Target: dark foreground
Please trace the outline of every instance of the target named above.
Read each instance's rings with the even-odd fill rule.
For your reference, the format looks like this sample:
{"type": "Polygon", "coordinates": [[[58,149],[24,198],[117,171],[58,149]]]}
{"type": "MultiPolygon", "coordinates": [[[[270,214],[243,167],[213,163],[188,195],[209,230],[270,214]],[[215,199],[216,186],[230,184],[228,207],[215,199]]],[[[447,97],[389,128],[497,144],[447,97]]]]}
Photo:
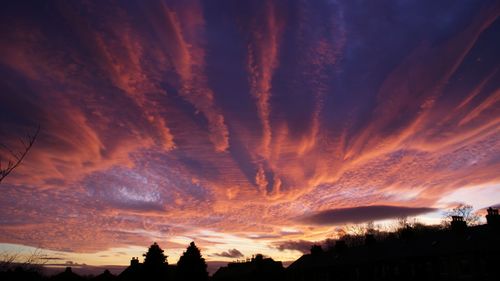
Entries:
{"type": "Polygon", "coordinates": [[[455,217],[448,228],[431,227],[419,225],[403,227],[393,233],[383,233],[372,232],[362,236],[352,236],[332,242],[325,250],[320,245],[311,247],[311,253],[304,255],[286,268],[278,261],[258,255],[244,262],[236,262],[220,268],[213,276],[209,277],[206,268],[206,264],[195,244],[191,243],[176,265],[169,265],[162,250],[155,242],[145,255],[144,263],[140,263],[138,258],[133,258],[129,267],[116,276],[106,270],[98,276],[79,276],[68,267],[64,272],[51,276],[44,276],[39,267],[26,265],[12,265],[0,264],[0,281],[35,281],[48,280],[52,281],[95,280],[103,281],[110,280],[128,281],[151,280],[178,281],[251,281],[281,280],[285,281],[348,280],[497,280],[500,275],[500,217],[497,210],[489,208],[487,217],[488,224],[468,227],[461,217],[455,217]]]}

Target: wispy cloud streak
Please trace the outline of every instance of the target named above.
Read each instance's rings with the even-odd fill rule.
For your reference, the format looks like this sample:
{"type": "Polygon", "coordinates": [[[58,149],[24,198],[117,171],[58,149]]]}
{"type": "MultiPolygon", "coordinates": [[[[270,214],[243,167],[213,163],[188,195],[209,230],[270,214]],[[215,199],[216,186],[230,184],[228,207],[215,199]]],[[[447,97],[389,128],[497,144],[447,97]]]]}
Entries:
{"type": "Polygon", "coordinates": [[[162,241],[176,252],[193,239],[212,256],[229,258],[260,251],[288,260],[311,245],[307,241],[321,241],[333,233],[330,225],[390,218],[401,214],[420,215],[439,207],[458,189],[473,193],[480,186],[497,186],[500,181],[499,170],[500,137],[498,36],[500,7],[496,1],[439,3],[388,1],[383,5],[370,1],[172,1],[155,2],[133,1],[81,2],[77,1],[2,5],[0,16],[0,142],[15,145],[18,136],[41,124],[40,136],[25,162],[0,185],[0,243],[20,244],[78,253],[90,253],[128,245],[144,247],[151,241],[162,241]]]}

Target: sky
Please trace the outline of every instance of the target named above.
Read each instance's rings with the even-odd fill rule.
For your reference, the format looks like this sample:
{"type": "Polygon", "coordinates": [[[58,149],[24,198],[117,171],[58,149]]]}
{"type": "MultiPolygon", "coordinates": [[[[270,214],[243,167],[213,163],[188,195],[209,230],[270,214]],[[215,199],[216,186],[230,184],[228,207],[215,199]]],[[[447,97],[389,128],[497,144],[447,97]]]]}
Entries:
{"type": "MultiPolygon", "coordinates": [[[[500,203],[500,1],[425,1],[395,0],[367,1],[232,1],[155,1],[9,1],[0,5],[0,143],[19,150],[19,138],[41,127],[35,143],[22,165],[0,183],[0,252],[29,251],[37,247],[58,261],[99,265],[127,265],[132,256],[141,256],[153,241],[159,242],[173,264],[193,239],[208,261],[230,261],[261,253],[282,261],[294,260],[302,254],[295,245],[301,241],[318,241],[335,236],[342,225],[395,219],[406,216],[438,223],[443,211],[458,203],[472,204],[477,210],[500,203]]],[[[2,161],[8,161],[8,151],[0,150],[2,161]]]]}

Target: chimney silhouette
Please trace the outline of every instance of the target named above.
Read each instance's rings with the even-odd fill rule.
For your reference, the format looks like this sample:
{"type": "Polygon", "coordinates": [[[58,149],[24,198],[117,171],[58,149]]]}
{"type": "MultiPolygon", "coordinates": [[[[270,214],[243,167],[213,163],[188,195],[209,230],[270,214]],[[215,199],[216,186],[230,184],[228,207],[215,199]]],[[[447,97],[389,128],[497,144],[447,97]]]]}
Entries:
{"type": "Polygon", "coordinates": [[[467,227],[466,222],[465,222],[463,217],[461,216],[452,216],[452,218],[451,227],[452,231],[456,231],[459,232],[465,230],[467,227]]]}
{"type": "Polygon", "coordinates": [[[487,223],[489,226],[498,227],[500,226],[500,218],[499,211],[498,209],[494,209],[490,207],[490,208],[487,209],[487,213],[486,217],[487,223]]]}
{"type": "Polygon", "coordinates": [[[139,265],[139,261],[138,257],[132,257],[131,261],[130,262],[130,266],[135,266],[139,265]]]}

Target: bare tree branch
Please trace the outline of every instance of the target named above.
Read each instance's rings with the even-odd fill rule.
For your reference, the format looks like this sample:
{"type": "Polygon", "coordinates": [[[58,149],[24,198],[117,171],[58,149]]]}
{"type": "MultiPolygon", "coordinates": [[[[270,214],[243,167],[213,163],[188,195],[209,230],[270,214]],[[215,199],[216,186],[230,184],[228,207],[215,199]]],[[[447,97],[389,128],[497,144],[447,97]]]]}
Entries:
{"type": "Polygon", "coordinates": [[[41,272],[43,268],[43,266],[47,263],[48,257],[41,249],[38,248],[33,251],[29,253],[13,252],[8,252],[6,251],[0,252],[0,272],[14,269],[15,268],[22,268],[26,270],[41,272]]]}
{"type": "Polygon", "coordinates": [[[11,253],[4,251],[0,253],[0,271],[5,271],[11,267],[19,257],[19,253],[11,253]]]}
{"type": "Polygon", "coordinates": [[[473,206],[465,204],[459,204],[459,205],[452,209],[444,213],[443,224],[447,227],[450,223],[452,216],[461,216],[466,221],[467,225],[477,225],[479,222],[480,218],[474,211],[473,206]]]}
{"type": "Polygon", "coordinates": [[[19,166],[28,153],[32,147],[38,135],[40,130],[40,126],[38,126],[34,134],[28,134],[23,138],[20,139],[20,143],[22,144],[22,149],[16,152],[5,144],[0,144],[1,149],[2,148],[10,154],[10,159],[8,159],[6,165],[2,164],[2,160],[0,157],[0,184],[4,178],[8,176],[11,172],[19,166]]]}

